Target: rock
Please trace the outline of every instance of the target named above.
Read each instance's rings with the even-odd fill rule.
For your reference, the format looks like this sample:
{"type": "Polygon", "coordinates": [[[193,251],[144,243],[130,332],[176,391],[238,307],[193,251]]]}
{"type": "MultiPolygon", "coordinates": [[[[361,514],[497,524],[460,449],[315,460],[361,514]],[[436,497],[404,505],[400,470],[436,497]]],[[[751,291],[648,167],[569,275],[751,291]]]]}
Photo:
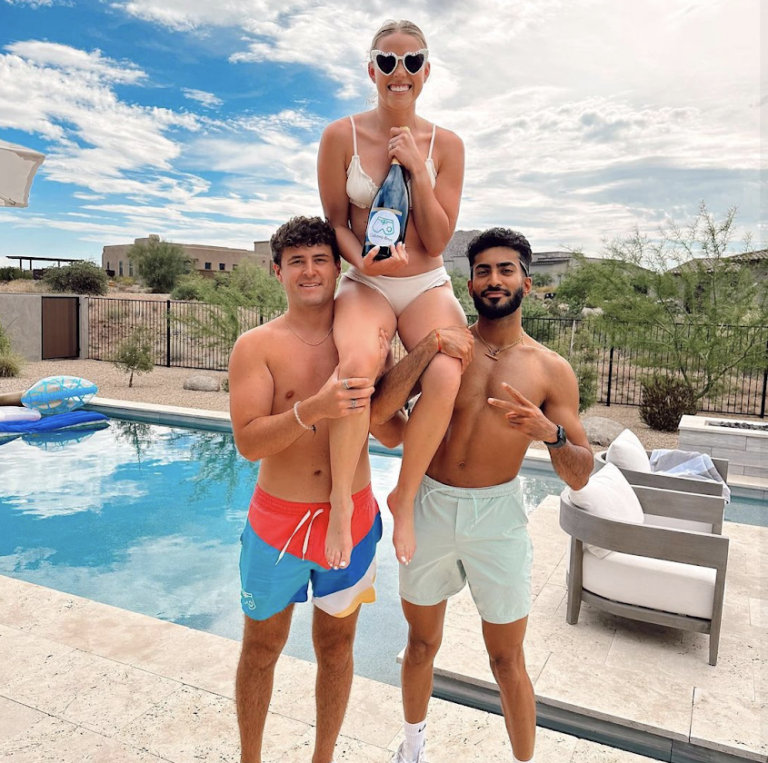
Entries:
{"type": "Polygon", "coordinates": [[[611,419],[603,417],[591,416],[582,419],[582,424],[588,439],[591,444],[606,446],[610,445],[617,436],[622,432],[625,427],[621,424],[611,419]]]}
{"type": "Polygon", "coordinates": [[[217,378],[199,374],[186,379],[183,386],[185,390],[201,391],[214,392],[218,392],[220,388],[220,384],[217,378]]]}

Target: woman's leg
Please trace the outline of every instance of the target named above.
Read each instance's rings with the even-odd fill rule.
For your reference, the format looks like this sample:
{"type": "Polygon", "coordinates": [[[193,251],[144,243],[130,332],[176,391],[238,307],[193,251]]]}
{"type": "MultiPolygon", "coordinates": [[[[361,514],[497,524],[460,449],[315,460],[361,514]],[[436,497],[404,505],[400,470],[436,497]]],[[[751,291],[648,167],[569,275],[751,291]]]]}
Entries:
{"type": "MultiPolygon", "coordinates": [[[[413,505],[421,481],[448,427],[461,380],[461,361],[443,354],[437,354],[420,378],[422,393],[407,424],[404,435],[402,465],[397,485],[388,498],[388,504],[394,516],[395,526],[393,539],[398,561],[409,563],[415,549],[415,537],[413,523],[413,505]]],[[[466,325],[466,317],[449,284],[426,291],[410,304],[399,317],[398,331],[406,349],[410,350],[432,330],[454,325],[466,325]]]]}
{"type": "MultiPolygon", "coordinates": [[[[391,338],[395,332],[396,321],[393,310],[386,299],[372,288],[343,278],[335,303],[333,336],[339,357],[339,378],[369,378],[374,383],[381,359],[379,334],[382,327],[391,338]]],[[[362,450],[367,446],[370,418],[370,407],[364,414],[329,420],[329,436],[332,483],[330,500],[331,508],[326,543],[326,556],[330,565],[335,568],[348,566],[352,549],[351,520],[353,508],[352,499],[352,484],[362,450]]]]}

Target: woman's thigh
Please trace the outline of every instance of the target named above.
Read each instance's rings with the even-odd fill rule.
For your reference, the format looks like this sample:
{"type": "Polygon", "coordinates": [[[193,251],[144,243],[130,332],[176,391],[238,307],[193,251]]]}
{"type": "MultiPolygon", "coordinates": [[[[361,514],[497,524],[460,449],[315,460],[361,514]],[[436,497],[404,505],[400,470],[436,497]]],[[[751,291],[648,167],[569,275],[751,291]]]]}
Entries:
{"type": "Polygon", "coordinates": [[[344,278],[336,295],[334,309],[334,341],[341,358],[350,352],[373,348],[377,356],[379,351],[378,339],[380,330],[384,328],[391,340],[396,328],[396,320],[393,309],[387,300],[378,292],[365,285],[344,278]]]}
{"type": "Polygon", "coordinates": [[[401,340],[409,352],[426,336],[433,330],[457,325],[466,326],[466,316],[449,283],[442,286],[430,289],[418,296],[400,315],[398,321],[398,330],[401,340]]]}

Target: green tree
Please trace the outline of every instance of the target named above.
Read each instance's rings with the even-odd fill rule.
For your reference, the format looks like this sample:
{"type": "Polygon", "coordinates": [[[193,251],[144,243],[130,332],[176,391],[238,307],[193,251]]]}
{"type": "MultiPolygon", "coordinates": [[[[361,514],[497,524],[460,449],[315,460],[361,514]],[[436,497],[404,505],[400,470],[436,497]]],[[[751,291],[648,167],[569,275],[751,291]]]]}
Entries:
{"type": "Polygon", "coordinates": [[[112,363],[124,373],[130,373],[128,388],[132,387],[133,378],[135,373],[151,372],[154,368],[152,333],[145,327],[136,327],[119,345],[112,363]]]}
{"type": "Polygon", "coordinates": [[[87,295],[102,295],[108,292],[108,279],[106,273],[96,264],[86,261],[77,261],[63,267],[49,268],[44,271],[43,279],[47,287],[53,292],[63,292],[87,295]]]}
{"type": "Polygon", "coordinates": [[[760,368],[765,361],[766,327],[768,323],[768,291],[765,287],[768,261],[757,259],[741,259],[729,255],[735,232],[736,209],[732,208],[718,221],[702,202],[694,219],[683,228],[671,223],[661,227],[653,239],[636,229],[631,235],[613,240],[604,249],[611,262],[581,265],[577,270],[570,285],[567,278],[558,291],[558,297],[571,299],[570,304],[601,307],[604,312],[600,320],[614,345],[638,350],[640,364],[665,370],[679,376],[693,391],[695,401],[719,394],[736,369],[749,370],[760,368]],[[644,324],[644,329],[637,331],[637,324],[644,324]]]}
{"type": "Polygon", "coordinates": [[[205,309],[185,310],[177,319],[187,330],[193,339],[209,349],[218,349],[228,354],[241,334],[259,323],[285,311],[287,303],[282,286],[276,278],[254,261],[246,259],[230,274],[206,281],[200,288],[199,300],[205,303],[205,309]]]}
{"type": "Polygon", "coordinates": [[[189,301],[202,301],[207,288],[207,279],[197,273],[188,273],[180,277],[171,293],[172,300],[189,301]]]}
{"type": "Polygon", "coordinates": [[[553,279],[551,275],[544,273],[534,273],[531,277],[533,287],[535,288],[547,286],[553,284],[553,279]]]}
{"type": "Polygon", "coordinates": [[[147,243],[137,243],[130,247],[127,256],[135,266],[138,275],[150,289],[154,293],[170,293],[181,276],[190,271],[191,261],[180,245],[151,237],[147,243]]]}

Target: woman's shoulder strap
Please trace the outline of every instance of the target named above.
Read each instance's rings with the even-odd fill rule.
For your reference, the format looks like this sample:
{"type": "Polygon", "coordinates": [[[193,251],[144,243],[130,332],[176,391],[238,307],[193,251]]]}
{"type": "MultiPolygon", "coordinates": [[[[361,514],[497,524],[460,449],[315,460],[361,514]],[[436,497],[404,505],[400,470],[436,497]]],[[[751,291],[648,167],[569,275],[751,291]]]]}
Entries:
{"type": "Polygon", "coordinates": [[[352,128],[353,142],[353,154],[356,155],[358,154],[357,142],[356,131],[356,127],[354,119],[352,115],[349,116],[352,128]]]}
{"type": "Polygon", "coordinates": [[[428,159],[432,158],[433,149],[435,140],[436,130],[436,124],[433,124],[433,127],[431,141],[428,154],[428,159]]]}

